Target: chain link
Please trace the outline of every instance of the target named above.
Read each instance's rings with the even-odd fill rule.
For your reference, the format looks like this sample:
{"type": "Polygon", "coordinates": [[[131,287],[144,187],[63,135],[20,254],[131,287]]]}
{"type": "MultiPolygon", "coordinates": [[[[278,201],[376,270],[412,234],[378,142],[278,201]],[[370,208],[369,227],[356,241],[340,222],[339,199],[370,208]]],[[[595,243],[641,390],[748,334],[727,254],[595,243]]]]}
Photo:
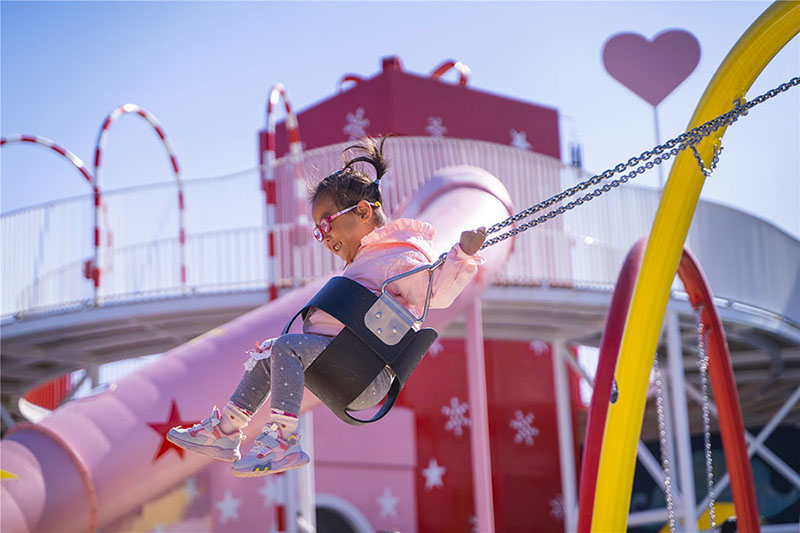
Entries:
{"type": "Polygon", "coordinates": [[[705,345],[705,333],[702,318],[703,307],[700,305],[696,312],[696,326],[698,341],[698,360],[697,364],[700,370],[702,399],[702,409],[704,444],[704,453],[706,472],[706,482],[709,501],[708,505],[711,529],[716,528],[715,511],[714,482],[713,479],[713,460],[711,444],[710,411],[710,401],[708,395],[708,357],[705,345]]]}
{"type": "Polygon", "coordinates": [[[536,226],[605,193],[621,185],[688,148],[692,149],[704,175],[709,176],[716,168],[722,148],[715,146],[711,164],[706,168],[696,148],[703,139],[723,127],[729,126],[748,113],[750,109],[800,84],[800,77],[795,77],[790,80],[749,101],[737,100],[733,109],[688,131],[681,134],[616,166],[575,185],[504,220],[489,227],[487,236],[533,215],[594,186],[598,187],[578,198],[558,207],[532,220],[485,241],[480,250],[498,243],[536,226]],[[622,174],[629,169],[633,170],[612,180],[613,176],[622,174]]]}
{"type": "Polygon", "coordinates": [[[662,466],[664,473],[664,487],[669,530],[670,533],[675,533],[676,527],[674,508],[674,500],[672,490],[672,477],[668,450],[664,400],[663,381],[657,354],[654,360],[654,374],[656,389],[656,397],[657,417],[659,433],[659,443],[662,466]]]}

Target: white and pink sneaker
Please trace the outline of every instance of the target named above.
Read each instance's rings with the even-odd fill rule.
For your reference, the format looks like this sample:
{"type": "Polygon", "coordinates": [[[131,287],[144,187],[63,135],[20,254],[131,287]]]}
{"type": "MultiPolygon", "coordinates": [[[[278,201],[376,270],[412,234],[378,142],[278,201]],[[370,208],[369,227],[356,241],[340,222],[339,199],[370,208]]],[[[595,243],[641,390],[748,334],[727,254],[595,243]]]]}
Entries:
{"type": "Polygon", "coordinates": [[[238,461],[241,457],[239,449],[240,443],[243,438],[242,432],[238,430],[230,434],[223,432],[220,426],[221,418],[220,412],[215,405],[210,416],[190,428],[184,428],[180,426],[170,429],[166,439],[184,449],[228,462],[238,461]]]}
{"type": "Polygon", "coordinates": [[[310,462],[310,458],[299,446],[299,435],[295,432],[286,439],[280,437],[278,425],[274,423],[264,428],[263,432],[256,438],[254,446],[245,456],[234,463],[232,469],[233,476],[242,477],[255,477],[289,470],[301,467],[310,462]]]}

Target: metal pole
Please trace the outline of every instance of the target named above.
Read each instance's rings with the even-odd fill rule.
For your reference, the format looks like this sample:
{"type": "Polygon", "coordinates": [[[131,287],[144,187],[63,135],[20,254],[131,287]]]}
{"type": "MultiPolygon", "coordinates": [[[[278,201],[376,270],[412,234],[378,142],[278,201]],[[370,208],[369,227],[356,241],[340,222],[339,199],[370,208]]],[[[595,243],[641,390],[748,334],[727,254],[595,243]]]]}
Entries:
{"type": "Polygon", "coordinates": [[[301,434],[303,435],[303,449],[309,456],[311,460],[307,466],[301,469],[299,474],[300,496],[300,514],[303,519],[300,525],[307,523],[311,526],[302,528],[303,529],[311,532],[316,531],[315,475],[314,467],[315,463],[313,423],[313,411],[310,411],[300,417],[301,434]]]}
{"type": "Polygon", "coordinates": [[[575,531],[577,527],[577,490],[575,464],[575,453],[572,426],[570,394],[566,367],[563,356],[567,349],[563,339],[558,338],[553,341],[552,348],[552,358],[556,404],[560,466],[562,492],[564,500],[564,528],[567,533],[575,531]]]}
{"type": "Polygon", "coordinates": [[[298,470],[292,470],[285,473],[286,502],[285,509],[285,531],[289,533],[298,531],[298,522],[300,506],[298,499],[298,477],[299,473],[298,470]]]}
{"type": "Polygon", "coordinates": [[[480,299],[476,299],[468,308],[466,318],[467,327],[466,352],[469,402],[471,414],[471,429],[470,433],[473,477],[474,506],[477,520],[476,529],[483,533],[494,533],[493,495],[491,475],[491,460],[488,427],[488,416],[481,305],[480,299]]]}
{"type": "Polygon", "coordinates": [[[694,519],[694,504],[696,500],[694,482],[691,446],[691,437],[687,401],[685,393],[685,378],[682,362],[682,349],[678,316],[674,310],[668,310],[666,315],[667,361],[669,370],[672,401],[672,419],[678,457],[677,470],[682,497],[681,514],[683,518],[683,529],[690,532],[696,528],[696,523],[694,519]]]}
{"type": "MultiPolygon", "coordinates": [[[[654,123],[655,131],[655,139],[656,145],[661,145],[660,134],[660,128],[659,123],[658,110],[657,106],[653,106],[654,123]]],[[[659,189],[663,189],[664,183],[663,169],[662,165],[657,165],[658,170],[659,182],[659,189]]]]}

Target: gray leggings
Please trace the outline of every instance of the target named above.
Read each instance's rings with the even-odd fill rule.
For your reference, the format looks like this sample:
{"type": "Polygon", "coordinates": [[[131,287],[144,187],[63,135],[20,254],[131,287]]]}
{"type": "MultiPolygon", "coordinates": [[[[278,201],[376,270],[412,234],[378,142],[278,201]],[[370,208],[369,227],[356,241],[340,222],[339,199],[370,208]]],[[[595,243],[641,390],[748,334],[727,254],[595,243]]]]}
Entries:
{"type": "MultiPolygon", "coordinates": [[[[334,337],[309,334],[288,334],[280,337],[273,343],[270,358],[259,360],[251,370],[244,373],[230,401],[254,414],[264,403],[273,385],[271,407],[299,415],[304,388],[304,372],[331,342],[334,337]]],[[[376,406],[388,391],[393,374],[386,367],[364,392],[349,405],[350,409],[361,410],[376,406]]]]}

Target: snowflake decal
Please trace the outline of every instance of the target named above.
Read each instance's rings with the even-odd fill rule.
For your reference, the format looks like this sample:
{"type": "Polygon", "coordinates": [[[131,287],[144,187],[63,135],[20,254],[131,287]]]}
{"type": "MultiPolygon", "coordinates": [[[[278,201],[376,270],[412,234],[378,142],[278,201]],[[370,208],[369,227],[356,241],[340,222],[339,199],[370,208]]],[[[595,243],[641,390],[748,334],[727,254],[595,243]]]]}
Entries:
{"type": "Polygon", "coordinates": [[[360,107],[356,109],[355,113],[348,113],[346,117],[347,123],[343,129],[343,132],[349,135],[349,140],[356,140],[365,136],[366,136],[366,127],[370,124],[370,120],[365,117],[365,112],[364,108],[360,107]]]}
{"type": "Polygon", "coordinates": [[[431,345],[427,353],[434,357],[438,356],[444,349],[442,344],[440,343],[438,339],[431,345]]]}
{"type": "Polygon", "coordinates": [[[514,442],[519,444],[524,441],[527,446],[532,446],[534,443],[534,437],[539,436],[539,429],[531,425],[535,419],[535,415],[532,413],[528,413],[523,416],[522,410],[517,410],[515,413],[515,419],[510,422],[510,427],[516,431],[514,438],[514,442]]]}
{"type": "Polygon", "coordinates": [[[461,403],[457,397],[452,397],[449,406],[442,406],[441,411],[448,419],[445,425],[445,431],[452,431],[457,436],[462,436],[464,432],[463,428],[468,427],[471,425],[470,419],[465,415],[468,409],[468,403],[461,403]]]}
{"type": "Polygon", "coordinates": [[[447,132],[447,128],[443,126],[443,121],[441,117],[429,117],[427,120],[427,125],[424,131],[428,132],[431,137],[443,137],[447,132]]]}
{"type": "Polygon", "coordinates": [[[548,343],[540,340],[536,340],[529,343],[529,348],[533,351],[535,356],[538,357],[548,352],[549,347],[548,343]]]}
{"type": "Polygon", "coordinates": [[[528,150],[532,148],[532,146],[527,139],[527,135],[525,131],[517,131],[511,128],[510,133],[512,139],[510,144],[515,147],[522,150],[528,150]]]}
{"type": "Polygon", "coordinates": [[[550,515],[557,520],[563,521],[565,513],[564,510],[564,502],[562,494],[556,494],[549,502],[551,508],[550,515]]]}

